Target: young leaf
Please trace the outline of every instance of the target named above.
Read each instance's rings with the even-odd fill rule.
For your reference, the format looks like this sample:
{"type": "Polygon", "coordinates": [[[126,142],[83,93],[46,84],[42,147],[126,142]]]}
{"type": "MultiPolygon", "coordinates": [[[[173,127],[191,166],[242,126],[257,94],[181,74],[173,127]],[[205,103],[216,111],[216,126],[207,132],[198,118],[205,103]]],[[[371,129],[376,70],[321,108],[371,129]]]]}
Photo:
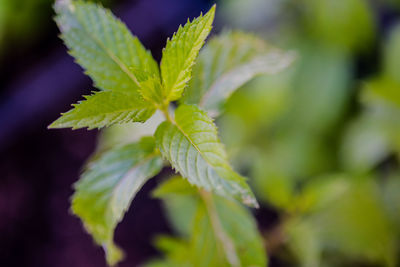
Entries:
{"type": "Polygon", "coordinates": [[[179,99],[181,96],[183,91],[191,77],[191,70],[200,49],[203,45],[211,29],[215,13],[215,4],[208,13],[193,20],[192,22],[188,21],[184,27],[180,27],[171,40],[168,40],[165,49],[164,48],[161,64],[161,72],[164,89],[164,97],[166,101],[173,101],[179,99]]]}
{"type": "Polygon", "coordinates": [[[135,68],[151,76],[159,77],[159,70],[157,64],[148,51],[143,46],[137,38],[132,36],[128,29],[121,21],[114,17],[110,11],[92,3],[86,3],[82,1],[58,0],[55,5],[56,15],[56,20],[61,32],[61,36],[70,50],[70,52],[95,82],[95,86],[103,90],[128,91],[137,93],[137,90],[142,79],[147,77],[142,77],[135,72],[135,68]]]}
{"type": "Polygon", "coordinates": [[[219,140],[216,126],[206,113],[195,106],[186,105],[182,105],[175,111],[175,124],[168,121],[163,122],[156,131],[155,135],[157,145],[164,157],[170,161],[173,167],[180,172],[183,177],[187,178],[189,182],[205,189],[209,191],[213,191],[220,195],[237,198],[247,205],[255,207],[258,205],[251,190],[247,184],[245,178],[234,172],[229,164],[225,150],[219,140]]]}
{"type": "Polygon", "coordinates": [[[118,123],[135,122],[144,122],[154,113],[154,109],[142,100],[138,99],[133,93],[129,93],[108,91],[101,91],[89,96],[85,96],[86,100],[74,105],[74,108],[67,112],[62,114],[62,116],[50,125],[49,128],[64,128],[71,127],[75,129],[86,127],[90,129],[96,128],[100,128],[118,123]]]}
{"type": "Polygon", "coordinates": [[[164,100],[162,91],[163,89],[161,84],[159,78],[155,77],[152,77],[141,83],[141,85],[140,92],[143,98],[148,102],[153,104],[153,106],[159,109],[163,109],[164,100]]]}
{"type": "Polygon", "coordinates": [[[281,71],[290,65],[294,58],[293,53],[280,51],[269,46],[262,40],[253,35],[240,32],[228,32],[209,41],[205,47],[200,53],[197,64],[193,67],[193,78],[189,83],[182,100],[182,102],[189,104],[198,104],[206,109],[208,113],[217,116],[224,102],[233,92],[258,75],[267,74],[274,74],[281,71]]]}
{"type": "Polygon", "coordinates": [[[159,154],[155,149],[155,142],[153,137],[146,137],[141,139],[138,143],[131,144],[109,151],[94,161],[89,163],[81,179],[75,185],[76,191],[72,199],[72,212],[81,218],[85,227],[99,245],[102,245],[105,250],[108,263],[112,265],[116,264],[122,257],[122,252],[113,242],[114,229],[122,219],[125,212],[129,207],[134,196],[147,180],[157,174],[162,169],[162,160],[159,154]]]}

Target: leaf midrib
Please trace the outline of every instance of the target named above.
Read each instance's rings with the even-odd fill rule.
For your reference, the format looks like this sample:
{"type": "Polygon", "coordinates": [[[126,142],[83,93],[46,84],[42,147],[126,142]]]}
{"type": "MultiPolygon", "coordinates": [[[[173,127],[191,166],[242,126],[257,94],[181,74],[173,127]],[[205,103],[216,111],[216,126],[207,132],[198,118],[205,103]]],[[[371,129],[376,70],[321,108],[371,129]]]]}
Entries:
{"type": "MultiPolygon", "coordinates": [[[[126,180],[129,176],[128,174],[139,167],[147,163],[158,156],[159,156],[160,153],[156,151],[154,151],[143,159],[138,162],[127,171],[122,177],[123,178],[118,179],[118,181],[113,187],[113,188],[110,193],[111,196],[109,202],[108,200],[107,209],[108,213],[111,209],[112,212],[112,207],[111,203],[113,203],[116,193],[115,191],[122,182],[126,180]]],[[[115,222],[117,223],[120,221],[118,220],[115,222]]]]}
{"type": "Polygon", "coordinates": [[[224,251],[225,257],[231,266],[236,267],[240,267],[240,259],[238,258],[236,248],[232,239],[228,234],[223,227],[220,217],[216,208],[214,200],[211,194],[207,192],[199,191],[201,197],[205,205],[206,212],[209,217],[212,230],[213,228],[214,235],[218,241],[222,243],[222,247],[224,251]]]}
{"type": "Polygon", "coordinates": [[[252,62],[258,58],[257,54],[250,59],[233,68],[227,70],[219,77],[213,81],[213,82],[208,88],[201,98],[201,99],[199,102],[199,106],[204,106],[205,103],[212,94],[216,89],[217,88],[216,85],[217,84],[222,80],[229,76],[232,73],[243,67],[243,66],[251,64],[252,62]]]}
{"type": "MultiPolygon", "coordinates": [[[[97,112],[96,115],[91,115],[83,116],[79,119],[69,120],[72,121],[79,121],[83,119],[88,119],[92,117],[103,116],[108,114],[119,113],[135,111],[139,111],[149,109],[153,108],[149,106],[144,106],[140,107],[141,106],[137,107],[125,108],[112,111],[106,112],[97,112]]],[[[67,116],[67,113],[63,113],[66,114],[67,116]]],[[[94,97],[96,96],[95,94],[94,97]]],[[[86,101],[88,101],[87,99],[86,101]]],[[[73,109],[72,111],[74,111],[73,109]]],[[[71,115],[70,113],[69,115],[71,115]]]]}
{"type": "MultiPolygon", "coordinates": [[[[208,161],[207,159],[195,143],[189,137],[184,130],[180,127],[176,121],[171,121],[173,125],[175,125],[177,128],[185,137],[190,143],[198,152],[201,156],[204,161],[210,166],[212,167],[212,168],[218,176],[219,176],[218,172],[215,170],[215,166],[208,161]]],[[[223,179],[222,177],[219,178],[223,179]]]]}
{"type": "MultiPolygon", "coordinates": [[[[182,79],[181,77],[182,77],[188,68],[190,68],[191,67],[186,65],[188,65],[190,61],[190,57],[188,57],[195,49],[200,38],[208,22],[208,20],[203,26],[200,32],[199,37],[195,40],[194,44],[197,44],[195,45],[193,45],[192,48],[188,54],[187,52],[187,55],[183,65],[184,68],[181,70],[172,84],[171,88],[168,89],[168,96],[167,94],[166,98],[169,99],[172,93],[173,89],[175,89],[177,82],[178,81],[182,79]]],[[[173,41],[172,39],[171,42],[173,41]]],[[[197,19],[199,19],[198,17],[197,19]]]]}
{"type": "Polygon", "coordinates": [[[75,16],[76,20],[78,21],[81,28],[91,39],[93,39],[96,44],[114,61],[129,78],[140,88],[140,85],[138,81],[135,76],[131,73],[126,65],[121,61],[119,59],[115,54],[111,51],[97,38],[88,31],[82,22],[79,17],[75,12],[71,11],[75,16]]]}

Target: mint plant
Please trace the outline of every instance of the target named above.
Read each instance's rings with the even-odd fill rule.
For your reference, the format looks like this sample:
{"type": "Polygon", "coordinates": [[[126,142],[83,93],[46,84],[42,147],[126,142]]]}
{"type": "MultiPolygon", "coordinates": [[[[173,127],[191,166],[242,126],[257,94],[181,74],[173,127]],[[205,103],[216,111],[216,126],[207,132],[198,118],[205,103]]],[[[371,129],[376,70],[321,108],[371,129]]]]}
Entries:
{"type": "Polygon", "coordinates": [[[160,66],[135,36],[131,34],[125,25],[104,8],[96,4],[81,1],[59,0],[55,3],[56,19],[61,35],[71,54],[92,79],[99,90],[88,96],[50,125],[49,128],[101,128],[122,123],[145,122],[158,110],[164,114],[165,119],[158,127],[153,136],[146,136],[134,143],[115,147],[93,158],[87,165],[80,180],[75,184],[75,193],[72,198],[72,212],[81,218],[85,228],[104,249],[108,263],[113,266],[122,259],[123,253],[113,242],[114,230],[123,217],[135,195],[145,183],[169,165],[181,175],[168,179],[154,193],[155,197],[166,198],[183,197],[195,207],[188,225],[189,240],[184,241],[161,237],[158,243],[161,248],[167,243],[166,258],[148,265],[157,266],[182,266],[186,264],[194,266],[265,266],[267,261],[261,238],[251,215],[238,201],[250,207],[259,207],[245,177],[233,171],[213,120],[222,110],[224,102],[234,91],[256,76],[262,74],[273,74],[287,67],[293,59],[293,55],[270,47],[265,42],[250,34],[229,32],[212,39],[207,47],[197,57],[211,30],[215,12],[215,5],[206,13],[180,27],[164,48],[160,66]]]}

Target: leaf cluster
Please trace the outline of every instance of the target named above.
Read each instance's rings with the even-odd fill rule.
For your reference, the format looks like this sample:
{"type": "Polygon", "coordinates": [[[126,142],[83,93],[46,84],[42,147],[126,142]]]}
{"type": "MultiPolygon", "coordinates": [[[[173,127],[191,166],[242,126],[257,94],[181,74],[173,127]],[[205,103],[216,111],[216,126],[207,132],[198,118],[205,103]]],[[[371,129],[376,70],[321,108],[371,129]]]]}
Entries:
{"type": "Polygon", "coordinates": [[[179,177],[169,180],[155,192],[158,196],[183,194],[188,203],[197,203],[191,208],[193,215],[189,238],[176,240],[169,238],[160,239],[158,245],[166,251],[166,261],[156,262],[155,266],[266,266],[266,258],[261,239],[251,216],[237,201],[251,207],[259,206],[245,178],[233,170],[213,120],[222,110],[227,98],[242,85],[261,74],[273,74],[287,67],[293,59],[293,55],[268,46],[265,42],[249,34],[229,32],[213,39],[196,60],[211,30],[215,12],[215,5],[206,13],[180,27],[163,49],[161,63],[157,63],[136,37],[132,35],[125,25],[108,10],[96,4],[80,1],[60,0],[55,3],[56,19],[63,39],[71,54],[91,78],[98,89],[51,124],[48,128],[100,128],[130,122],[146,122],[157,110],[164,115],[164,121],[157,126],[154,136],[147,136],[134,143],[113,146],[90,161],[75,187],[76,192],[72,198],[72,212],[81,218],[86,229],[105,250],[108,263],[113,266],[123,258],[123,252],[113,243],[113,233],[136,194],[147,180],[157,175],[168,164],[179,173],[179,177]],[[174,110],[173,101],[177,101],[178,107],[174,110]]]}

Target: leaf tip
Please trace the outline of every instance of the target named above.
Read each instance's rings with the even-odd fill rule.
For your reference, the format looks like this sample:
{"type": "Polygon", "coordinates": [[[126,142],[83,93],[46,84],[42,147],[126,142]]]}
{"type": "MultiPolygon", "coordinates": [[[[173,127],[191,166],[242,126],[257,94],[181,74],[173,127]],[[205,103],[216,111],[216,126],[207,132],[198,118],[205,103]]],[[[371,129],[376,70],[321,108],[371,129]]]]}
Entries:
{"type": "Polygon", "coordinates": [[[59,124],[59,119],[56,120],[49,125],[48,124],[47,129],[55,129],[62,128],[60,122],[59,124]]]}
{"type": "Polygon", "coordinates": [[[216,9],[216,2],[210,9],[208,12],[210,15],[211,13],[213,17],[214,16],[216,9]]]}
{"type": "Polygon", "coordinates": [[[107,244],[103,245],[103,248],[106,254],[106,260],[108,265],[112,267],[116,266],[117,264],[125,258],[125,255],[123,251],[111,241],[109,244],[107,244]]]}
{"type": "Polygon", "coordinates": [[[258,202],[257,201],[254,196],[247,195],[242,198],[242,202],[246,205],[250,207],[258,209],[260,206],[258,202]]]}
{"type": "Polygon", "coordinates": [[[46,129],[53,129],[57,128],[54,126],[54,122],[52,123],[46,127],[48,128],[46,129]]]}

